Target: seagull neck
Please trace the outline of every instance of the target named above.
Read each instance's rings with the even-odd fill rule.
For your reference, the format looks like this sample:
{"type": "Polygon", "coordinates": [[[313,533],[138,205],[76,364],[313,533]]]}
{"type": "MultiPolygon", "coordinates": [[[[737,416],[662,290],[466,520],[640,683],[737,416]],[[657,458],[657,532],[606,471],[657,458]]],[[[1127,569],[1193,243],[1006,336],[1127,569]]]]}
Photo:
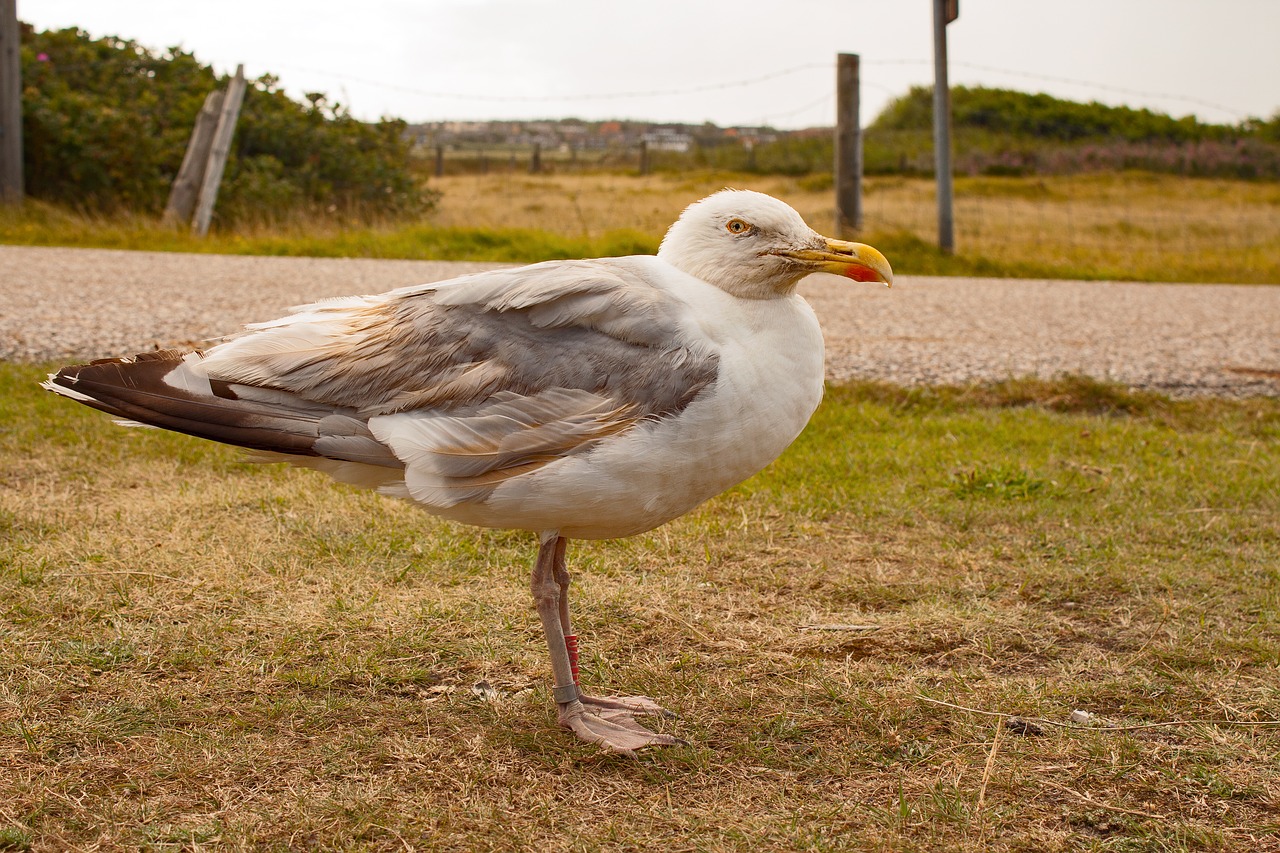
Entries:
{"type": "Polygon", "coordinates": [[[683,272],[738,298],[750,300],[770,300],[789,297],[794,294],[802,274],[794,277],[781,278],[775,277],[764,278],[756,274],[756,270],[740,267],[727,267],[706,261],[694,262],[676,253],[664,253],[660,250],[658,257],[683,272]]]}

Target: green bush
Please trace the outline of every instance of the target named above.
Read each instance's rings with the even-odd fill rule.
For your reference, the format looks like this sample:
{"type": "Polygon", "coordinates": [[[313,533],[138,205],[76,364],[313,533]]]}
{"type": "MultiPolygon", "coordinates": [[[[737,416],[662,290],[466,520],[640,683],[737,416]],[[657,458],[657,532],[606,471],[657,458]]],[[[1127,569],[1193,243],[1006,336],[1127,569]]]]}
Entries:
{"type": "MultiPolygon", "coordinates": [[[[77,29],[37,32],[23,25],[22,48],[25,178],[30,196],[88,211],[127,210],[160,213],[180,165],[195,119],[208,92],[229,82],[180,48],[157,51],[118,37],[94,39],[77,29]]],[[[402,120],[363,123],[316,93],[304,105],[287,97],[268,74],[252,82],[246,93],[218,201],[219,221],[273,220],[300,213],[374,219],[422,214],[434,204],[435,194],[422,188],[409,170],[409,145],[402,120]]]]}
{"type": "MultiPolygon", "coordinates": [[[[1034,94],[995,88],[958,86],[951,89],[953,127],[979,129],[1000,134],[1066,142],[1085,140],[1122,140],[1130,142],[1168,142],[1217,141],[1249,134],[1248,128],[1203,123],[1191,116],[1178,119],[1146,109],[1107,106],[1097,102],[1083,103],[1060,99],[1043,93],[1034,94]]],[[[932,126],[932,87],[916,86],[886,106],[871,126],[872,131],[930,130],[932,126]]]]}
{"type": "MultiPolygon", "coordinates": [[[[1280,179],[1280,113],[1269,120],[1251,119],[1235,126],[1201,123],[1192,116],[1178,119],[1148,110],[1060,100],[1048,95],[978,87],[955,87],[952,91],[954,169],[958,174],[1007,176],[1133,170],[1201,176],[1252,179],[1280,179]]],[[[865,174],[933,174],[932,88],[915,87],[889,104],[863,134],[863,166],[865,174]]],[[[834,157],[832,133],[781,136],[750,151],[736,145],[701,148],[686,156],[667,154],[656,167],[676,172],[688,164],[742,172],[802,176],[830,175],[834,157]]]]}

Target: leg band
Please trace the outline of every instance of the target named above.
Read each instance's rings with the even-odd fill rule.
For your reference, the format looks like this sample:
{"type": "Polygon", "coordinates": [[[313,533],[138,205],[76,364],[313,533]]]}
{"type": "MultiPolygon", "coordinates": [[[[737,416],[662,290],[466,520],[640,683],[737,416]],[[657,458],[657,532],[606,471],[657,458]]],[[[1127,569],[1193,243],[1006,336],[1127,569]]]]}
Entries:
{"type": "Polygon", "coordinates": [[[567,651],[570,662],[573,679],[575,685],[580,684],[579,671],[579,655],[578,636],[575,634],[564,636],[567,651]]]}

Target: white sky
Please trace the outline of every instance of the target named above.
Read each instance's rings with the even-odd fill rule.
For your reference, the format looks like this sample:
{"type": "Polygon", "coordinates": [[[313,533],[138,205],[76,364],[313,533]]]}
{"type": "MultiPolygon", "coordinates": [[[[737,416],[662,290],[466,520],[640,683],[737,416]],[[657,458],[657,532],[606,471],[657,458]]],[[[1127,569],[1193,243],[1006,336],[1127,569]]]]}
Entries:
{"type": "MultiPolygon", "coordinates": [[[[321,90],[362,118],[397,116],[411,121],[538,117],[627,118],[789,128],[834,124],[834,61],[839,51],[862,55],[862,120],[869,122],[890,98],[932,80],[931,0],[655,0],[628,4],[607,0],[248,0],[18,0],[18,17],[41,29],[77,26],[95,36],[120,35],[154,48],[180,45],[222,72],[242,62],[251,77],[273,72],[292,95],[321,90]]],[[[1280,110],[1280,0],[961,0],[961,18],[948,28],[952,84],[980,84],[1141,107],[1231,124],[1247,116],[1269,117],[1280,110]]]]}

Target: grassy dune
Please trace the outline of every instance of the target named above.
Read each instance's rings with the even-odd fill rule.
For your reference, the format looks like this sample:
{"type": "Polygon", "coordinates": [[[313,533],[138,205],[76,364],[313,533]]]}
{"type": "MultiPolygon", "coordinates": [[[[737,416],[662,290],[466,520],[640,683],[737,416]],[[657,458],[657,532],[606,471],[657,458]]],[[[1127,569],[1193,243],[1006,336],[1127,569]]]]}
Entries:
{"type": "MultiPolygon", "coordinates": [[[[957,256],[945,257],[932,248],[936,218],[932,183],[925,179],[885,177],[866,181],[864,238],[883,249],[902,273],[1280,284],[1280,184],[1145,175],[1139,173],[1033,178],[960,178],[956,183],[957,256]]],[[[498,171],[484,176],[451,176],[431,181],[444,195],[438,211],[422,223],[374,226],[318,220],[241,226],[201,241],[180,230],[164,229],[146,217],[89,217],[32,204],[22,215],[0,211],[0,242],[9,243],[237,253],[516,261],[653,252],[665,228],[687,203],[725,186],[757,189],[789,200],[818,230],[831,231],[834,214],[829,177],[799,179],[711,173],[641,177],[605,173],[535,176],[498,171]]]]}
{"type": "Polygon", "coordinates": [[[869,385],[833,390],[802,439],[771,469],[682,520],[633,541],[576,544],[570,553],[587,680],[609,691],[649,691],[682,714],[668,725],[691,743],[629,760],[604,755],[556,730],[547,683],[549,669],[526,591],[533,536],[472,530],[437,522],[409,506],[335,486],[309,472],[244,464],[235,451],[162,432],[121,430],[99,415],[37,390],[38,368],[0,366],[0,849],[685,850],[1265,850],[1280,831],[1280,695],[1280,401],[1171,403],[1077,380],[926,393],[869,385]],[[1072,709],[1090,712],[1086,725],[1068,727],[1072,709]]]}

